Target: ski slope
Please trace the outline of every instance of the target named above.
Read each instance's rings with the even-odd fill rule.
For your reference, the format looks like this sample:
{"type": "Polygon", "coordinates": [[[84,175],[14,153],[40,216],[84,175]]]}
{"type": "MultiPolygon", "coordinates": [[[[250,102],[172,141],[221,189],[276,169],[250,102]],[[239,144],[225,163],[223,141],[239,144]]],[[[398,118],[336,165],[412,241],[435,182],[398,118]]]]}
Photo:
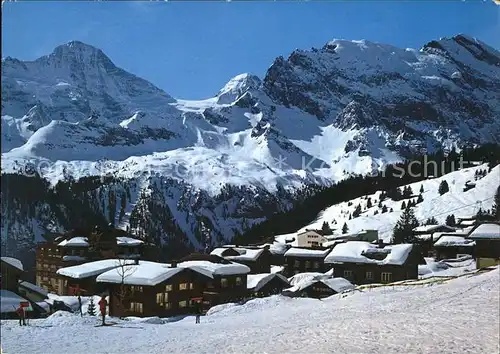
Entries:
{"type": "MultiPolygon", "coordinates": [[[[421,186],[424,186],[423,201],[414,207],[415,215],[421,224],[431,217],[435,217],[440,223],[444,223],[447,216],[453,213],[457,217],[475,215],[480,207],[484,210],[491,209],[495,192],[500,183],[500,164],[484,177],[475,182],[476,187],[464,193],[463,189],[466,181],[470,180],[474,182],[476,170],[488,170],[487,164],[483,164],[450,173],[438,178],[429,179],[409,185],[412,189],[414,195],[413,200],[417,200],[421,186]],[[447,181],[450,191],[440,197],[438,191],[439,185],[443,179],[447,181]]],[[[388,207],[388,212],[382,214],[378,204],[381,191],[365,196],[331,206],[320,213],[315,221],[299,230],[304,231],[308,229],[320,229],[324,221],[328,222],[335,234],[340,234],[344,223],[348,225],[349,233],[355,233],[364,229],[379,229],[379,236],[389,242],[394,227],[402,212],[401,207],[402,201],[394,201],[388,198],[382,202],[388,207]],[[359,217],[349,220],[349,215],[353,213],[358,204],[361,204],[363,211],[359,217]],[[374,205],[366,210],[368,196],[374,205]],[[379,214],[374,215],[377,209],[379,214]],[[389,212],[392,207],[393,212],[389,212]]],[[[403,201],[408,204],[409,198],[403,201]]],[[[277,241],[283,239],[278,237],[277,241]]]]}
{"type": "Polygon", "coordinates": [[[30,327],[20,327],[15,320],[4,320],[1,324],[2,349],[6,353],[151,353],[361,353],[499,353],[499,268],[492,271],[465,276],[442,283],[431,283],[409,286],[388,286],[357,291],[343,296],[338,294],[323,300],[301,298],[295,299],[278,296],[252,300],[241,306],[228,304],[212,309],[210,315],[202,317],[200,325],[195,325],[194,316],[165,322],[154,319],[122,321],[114,318],[109,320],[117,323],[108,327],[96,327],[99,318],[58,312],[47,319],[30,321],[30,327]]]}

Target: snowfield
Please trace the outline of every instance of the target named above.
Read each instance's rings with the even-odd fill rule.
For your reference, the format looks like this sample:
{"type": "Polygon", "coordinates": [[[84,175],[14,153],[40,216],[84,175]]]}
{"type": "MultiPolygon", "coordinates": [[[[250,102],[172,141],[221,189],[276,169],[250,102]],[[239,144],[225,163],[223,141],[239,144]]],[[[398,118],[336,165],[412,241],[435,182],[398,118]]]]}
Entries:
{"type": "MultiPolygon", "coordinates": [[[[495,192],[500,183],[500,164],[484,177],[475,181],[475,171],[488,169],[487,163],[478,166],[467,168],[450,173],[438,178],[434,178],[410,184],[414,195],[412,199],[416,201],[419,194],[420,187],[423,186],[424,190],[422,194],[424,200],[413,208],[418,221],[422,224],[430,217],[435,217],[440,223],[444,223],[447,216],[453,214],[457,217],[475,215],[480,207],[484,210],[491,209],[495,192]],[[440,196],[438,190],[439,185],[443,180],[447,181],[450,191],[440,196]],[[465,192],[463,190],[465,184],[468,180],[476,182],[476,187],[465,192]]],[[[403,200],[397,201],[388,198],[381,203],[388,207],[388,212],[382,214],[378,204],[381,192],[379,191],[374,194],[365,196],[331,206],[322,211],[314,222],[297,231],[301,232],[309,229],[320,229],[324,221],[328,222],[335,234],[340,234],[343,224],[347,223],[349,234],[356,233],[362,230],[377,229],[380,237],[389,242],[394,227],[399,219],[402,212],[401,207],[403,200]],[[358,204],[361,204],[363,210],[360,216],[349,220],[349,215],[353,213],[358,204]],[[368,202],[367,198],[371,198],[373,206],[365,210],[368,202]]],[[[276,240],[283,243],[285,238],[294,236],[294,234],[277,236],[276,240]]],[[[410,199],[404,199],[405,205],[410,199]]]]}
{"type": "Polygon", "coordinates": [[[410,353],[498,353],[500,349],[499,342],[499,285],[500,273],[497,267],[492,271],[465,276],[444,282],[409,286],[385,286],[353,292],[346,295],[335,295],[322,301],[313,299],[295,299],[277,296],[249,301],[244,305],[227,304],[212,309],[209,315],[202,317],[200,325],[195,325],[193,317],[167,322],[151,319],[145,320],[131,319],[127,321],[108,319],[116,325],[105,327],[96,327],[100,319],[87,316],[81,318],[76,315],[58,312],[47,319],[30,321],[30,327],[19,327],[15,320],[5,320],[1,322],[1,338],[3,352],[11,353],[179,353],[410,353]]]}

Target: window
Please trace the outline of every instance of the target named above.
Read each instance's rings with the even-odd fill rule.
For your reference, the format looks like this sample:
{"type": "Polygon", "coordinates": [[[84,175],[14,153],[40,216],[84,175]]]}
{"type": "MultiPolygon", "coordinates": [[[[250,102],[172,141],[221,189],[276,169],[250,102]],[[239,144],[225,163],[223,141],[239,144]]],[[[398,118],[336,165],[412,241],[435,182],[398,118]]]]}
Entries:
{"type": "Polygon", "coordinates": [[[39,263],[36,264],[36,269],[39,270],[43,269],[42,268],[42,265],[39,263]]]}
{"type": "Polygon", "coordinates": [[[388,283],[392,282],[392,273],[388,272],[382,272],[381,275],[381,279],[382,283],[388,283]]]}
{"type": "Polygon", "coordinates": [[[228,286],[228,280],[225,278],[221,278],[221,287],[223,288],[227,288],[228,286]]]}
{"type": "Polygon", "coordinates": [[[189,283],[189,289],[192,290],[195,288],[194,285],[194,283],[189,283]]]}
{"type": "Polygon", "coordinates": [[[48,277],[45,276],[42,278],[44,282],[47,282],[48,281],[48,277]]]}
{"type": "Polygon", "coordinates": [[[352,278],[353,274],[352,270],[344,270],[344,278],[352,278]]]}
{"type": "Polygon", "coordinates": [[[141,292],[143,291],[143,287],[141,286],[131,286],[131,289],[132,293],[137,292],[141,292]]]}
{"type": "Polygon", "coordinates": [[[142,313],[143,311],[143,304],[139,302],[131,302],[130,305],[130,311],[137,313],[142,313]]]}
{"type": "Polygon", "coordinates": [[[162,293],[157,293],[156,296],[156,303],[161,306],[163,306],[164,300],[164,294],[162,293]]]}
{"type": "Polygon", "coordinates": [[[185,301],[179,301],[179,308],[183,308],[187,307],[187,301],[183,300],[185,301]]]}
{"type": "Polygon", "coordinates": [[[320,263],[316,261],[317,262],[314,262],[313,266],[315,269],[319,269],[320,267],[320,263]]]}
{"type": "Polygon", "coordinates": [[[295,259],[294,266],[296,268],[300,267],[300,261],[296,260],[295,259]]]}
{"type": "Polygon", "coordinates": [[[168,302],[169,294],[167,291],[165,294],[164,292],[164,301],[167,302],[168,302]]]}
{"type": "Polygon", "coordinates": [[[173,288],[171,284],[169,284],[165,286],[165,291],[168,292],[172,291],[173,288]]]}
{"type": "Polygon", "coordinates": [[[311,262],[310,261],[306,261],[305,264],[305,268],[307,269],[311,267],[311,262]]]}
{"type": "Polygon", "coordinates": [[[36,276],[36,285],[40,285],[42,281],[41,276],[36,276]]]}
{"type": "Polygon", "coordinates": [[[43,268],[46,269],[50,268],[49,267],[49,265],[45,263],[44,265],[43,263],[43,268]]]}
{"type": "Polygon", "coordinates": [[[171,303],[169,302],[165,302],[164,304],[164,308],[167,309],[171,309],[171,303]]]}
{"type": "Polygon", "coordinates": [[[367,271],[365,276],[366,280],[371,280],[375,279],[373,277],[373,272],[369,271],[367,271]]]}
{"type": "Polygon", "coordinates": [[[215,287],[214,286],[212,282],[208,282],[207,284],[207,288],[211,289],[215,287]]]}
{"type": "Polygon", "coordinates": [[[242,280],[241,277],[236,277],[236,285],[238,286],[242,284],[242,280]]]}
{"type": "Polygon", "coordinates": [[[180,283],[179,286],[179,290],[187,290],[188,288],[188,284],[186,283],[180,283]]]}

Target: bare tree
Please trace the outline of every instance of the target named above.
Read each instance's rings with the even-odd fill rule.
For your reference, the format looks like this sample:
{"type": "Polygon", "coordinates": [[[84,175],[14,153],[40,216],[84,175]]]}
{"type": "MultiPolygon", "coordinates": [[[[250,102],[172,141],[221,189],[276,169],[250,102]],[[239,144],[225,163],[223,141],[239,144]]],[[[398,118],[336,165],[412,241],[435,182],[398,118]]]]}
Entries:
{"type": "Polygon", "coordinates": [[[116,295],[118,299],[118,304],[121,309],[123,314],[125,311],[124,302],[132,293],[130,286],[126,284],[126,279],[134,273],[136,269],[133,265],[134,265],[133,261],[126,259],[119,258],[117,262],[118,262],[118,266],[116,269],[118,274],[120,278],[120,283],[118,288],[116,292],[116,295]]]}

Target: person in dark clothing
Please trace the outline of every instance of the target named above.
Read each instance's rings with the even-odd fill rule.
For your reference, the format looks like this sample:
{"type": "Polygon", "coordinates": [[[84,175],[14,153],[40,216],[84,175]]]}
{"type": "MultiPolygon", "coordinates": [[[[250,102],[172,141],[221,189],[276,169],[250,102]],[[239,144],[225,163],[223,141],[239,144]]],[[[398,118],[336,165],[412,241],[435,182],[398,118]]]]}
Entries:
{"type": "Polygon", "coordinates": [[[201,306],[200,302],[197,302],[196,305],[196,317],[195,324],[199,324],[200,322],[201,310],[201,306]]]}
{"type": "Polygon", "coordinates": [[[100,310],[102,318],[102,324],[104,327],[105,323],[105,319],[106,313],[107,302],[105,298],[106,297],[102,297],[98,304],[99,304],[100,308],[100,310]]]}
{"type": "Polygon", "coordinates": [[[25,316],[25,312],[24,308],[20,305],[16,310],[17,315],[18,313],[19,319],[19,325],[21,326],[26,325],[25,316]]]}
{"type": "Polygon", "coordinates": [[[79,311],[82,317],[83,317],[82,306],[82,300],[80,295],[78,295],[79,311]]]}

